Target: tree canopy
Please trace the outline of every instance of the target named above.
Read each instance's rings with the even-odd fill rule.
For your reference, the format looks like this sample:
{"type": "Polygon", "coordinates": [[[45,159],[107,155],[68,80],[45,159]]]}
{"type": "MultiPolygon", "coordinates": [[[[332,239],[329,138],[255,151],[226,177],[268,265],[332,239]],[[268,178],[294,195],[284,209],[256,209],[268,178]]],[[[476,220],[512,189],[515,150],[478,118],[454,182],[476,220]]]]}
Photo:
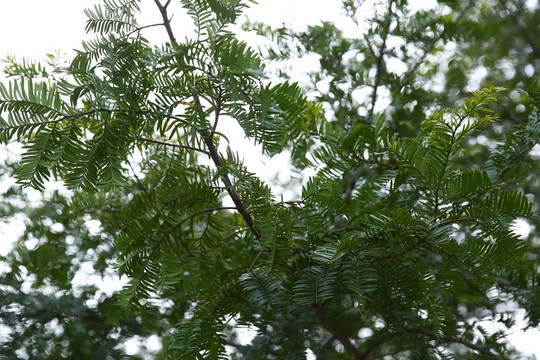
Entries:
{"type": "Polygon", "coordinates": [[[144,34],[151,25],[139,24],[141,0],[106,0],[87,11],[86,31],[96,36],[84,41],[72,59],[50,56],[47,62],[7,59],[5,74],[9,79],[0,84],[0,141],[25,145],[20,161],[5,161],[1,178],[15,177],[18,183],[3,193],[2,216],[7,219],[24,215],[25,229],[10,254],[1,258],[7,270],[1,272],[0,323],[8,331],[0,340],[0,355],[16,359],[121,359],[125,358],[190,359],[306,359],[308,352],[318,359],[523,359],[523,355],[505,340],[519,306],[526,312],[526,327],[539,327],[540,302],[538,225],[540,109],[540,88],[534,78],[540,64],[540,42],[533,36],[539,25],[539,3],[524,0],[438,1],[434,8],[417,10],[404,0],[343,0],[343,23],[318,23],[298,32],[288,25],[276,28],[243,20],[242,11],[251,3],[238,0],[153,0],[162,17],[163,43],[151,43],[144,34]],[[296,195],[290,200],[244,165],[242,152],[233,152],[224,129],[234,121],[266,157],[290,152],[291,180],[281,185],[296,195]],[[130,338],[146,339],[159,337],[163,349],[128,355],[122,344],[130,338]],[[181,39],[171,22],[173,14],[186,12],[191,18],[192,35],[181,39]],[[238,23],[246,30],[265,37],[267,46],[258,50],[238,38],[238,23]],[[116,274],[129,279],[122,290],[110,295],[98,285],[116,274]],[[320,66],[299,83],[293,81],[303,69],[296,64],[315,58],[320,66]],[[26,199],[23,186],[45,192],[42,202],[26,199]],[[255,335],[247,344],[239,339],[239,329],[250,327],[255,335]],[[75,277],[86,270],[96,281],[79,283],[75,277]],[[516,220],[533,229],[527,234],[517,234],[516,220]],[[60,181],[66,189],[50,191],[51,181],[60,181]]]}

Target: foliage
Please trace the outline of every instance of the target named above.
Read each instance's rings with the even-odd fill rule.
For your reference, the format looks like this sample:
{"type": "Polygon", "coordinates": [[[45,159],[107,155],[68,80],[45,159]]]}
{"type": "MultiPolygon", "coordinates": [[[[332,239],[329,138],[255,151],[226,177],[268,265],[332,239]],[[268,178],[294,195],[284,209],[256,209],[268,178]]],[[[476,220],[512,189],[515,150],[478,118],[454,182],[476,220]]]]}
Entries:
{"type": "MultiPolygon", "coordinates": [[[[514,99],[499,84],[514,90],[526,84],[492,74],[484,79],[487,86],[466,96],[468,74],[476,65],[488,66],[498,60],[474,51],[511,27],[529,26],[538,10],[532,7],[528,16],[510,23],[515,6],[509,2],[441,2],[441,8],[414,13],[403,0],[392,0],[376,5],[366,33],[359,39],[347,39],[335,24],[325,23],[297,33],[286,27],[274,30],[260,24],[248,25],[278,41],[268,53],[271,61],[318,53],[321,66],[305,89],[288,79],[272,84],[266,62],[231,30],[246,5],[238,0],[183,0],[179,4],[193,20],[194,37],[178,40],[170,21],[173,3],[155,0],[168,41],[161,45],[149,43],[136,19],[140,1],[108,0],[87,11],[87,31],[96,33],[67,65],[55,58],[47,65],[11,61],[6,73],[12,79],[0,85],[0,140],[23,142],[25,150],[15,172],[19,184],[44,191],[52,179],[62,180],[73,195],[56,194],[39,206],[10,206],[5,215],[26,212],[29,223],[14,252],[5,258],[11,269],[1,279],[7,295],[2,303],[2,322],[13,329],[3,347],[12,354],[25,338],[28,355],[38,358],[120,358],[125,356],[117,345],[134,335],[160,335],[166,346],[158,356],[182,359],[305,359],[308,347],[320,359],[373,359],[385,357],[420,359],[521,358],[504,340],[504,332],[488,332],[480,322],[488,316],[509,329],[514,323],[513,310],[502,305],[512,300],[525,308],[531,328],[540,322],[537,267],[538,245],[514,232],[516,218],[538,218],[530,197],[538,196],[538,175],[528,170],[538,165],[530,153],[539,138],[540,89],[531,80],[527,95],[514,99]],[[293,183],[299,196],[289,202],[279,198],[271,187],[243,165],[242,155],[232,151],[221,128],[233,120],[269,157],[289,150],[296,170],[310,169],[315,173],[303,185],[293,183]],[[72,284],[81,260],[88,257],[103,275],[112,259],[117,273],[130,279],[113,300],[94,287],[72,284]],[[256,329],[256,336],[246,346],[237,342],[237,331],[242,325],[256,329]],[[501,5],[511,14],[483,25],[478,14],[490,14],[501,5]],[[460,46],[451,60],[436,57],[450,41],[460,46]],[[400,75],[389,70],[390,59],[402,61],[408,70],[400,75]],[[354,90],[368,86],[371,96],[359,102],[354,90]],[[88,219],[98,220],[102,227],[96,235],[85,225],[88,219]],[[385,93],[391,105],[386,110],[377,104],[385,93]],[[437,75],[445,78],[444,91],[437,91],[437,75]],[[328,91],[315,91],[322,80],[329,82],[328,91]],[[485,31],[494,24],[499,24],[496,36],[485,31]]],[[[362,2],[344,1],[345,8],[355,24],[362,2]]],[[[535,49],[523,32],[523,41],[510,44],[535,49]]],[[[20,197],[20,190],[12,189],[4,197],[20,197]]]]}

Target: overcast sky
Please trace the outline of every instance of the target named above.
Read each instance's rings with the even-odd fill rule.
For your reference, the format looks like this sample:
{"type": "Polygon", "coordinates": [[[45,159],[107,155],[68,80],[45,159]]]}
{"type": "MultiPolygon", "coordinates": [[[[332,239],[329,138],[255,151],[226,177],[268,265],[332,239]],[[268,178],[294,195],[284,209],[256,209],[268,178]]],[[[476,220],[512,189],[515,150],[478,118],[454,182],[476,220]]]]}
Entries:
{"type": "MultiPolygon", "coordinates": [[[[99,0],[0,0],[0,58],[4,60],[7,55],[13,55],[19,59],[26,58],[41,60],[45,58],[44,54],[57,52],[68,53],[75,48],[81,48],[80,40],[85,37],[84,26],[86,17],[83,12],[84,8],[93,6],[99,0]]],[[[250,20],[261,21],[275,26],[285,23],[293,23],[296,29],[300,29],[306,26],[324,20],[332,21],[339,17],[341,0],[259,0],[259,4],[253,6],[248,12],[250,20]]],[[[535,354],[540,360],[540,333],[536,331],[530,331],[525,334],[517,330],[511,337],[512,342],[519,350],[535,354]]],[[[142,25],[160,22],[160,16],[152,0],[144,0],[143,17],[139,23],[142,25]]],[[[410,2],[421,7],[431,7],[435,0],[415,0],[410,2]]],[[[156,28],[149,34],[165,39],[165,35],[161,28],[156,28]]],[[[265,166],[278,167],[286,158],[285,154],[285,158],[280,158],[265,166]]],[[[255,153],[253,158],[248,160],[247,164],[262,164],[255,153]]],[[[6,251],[6,238],[0,240],[0,253],[6,251]]],[[[182,17],[176,14],[174,20],[177,26],[181,25],[182,17]]],[[[182,29],[178,29],[177,37],[181,38],[182,29]]],[[[3,237],[2,232],[0,228],[0,236],[3,237]]]]}
{"type": "MultiPolygon", "coordinates": [[[[98,0],[1,0],[0,5],[0,56],[11,54],[40,58],[43,54],[57,50],[69,50],[75,48],[80,48],[80,40],[84,35],[85,16],[82,10],[95,4],[98,0]]],[[[300,26],[322,20],[332,20],[339,12],[340,0],[260,0],[258,5],[252,5],[248,12],[253,19],[276,25],[286,22],[293,22],[296,26],[300,26]]],[[[144,24],[160,21],[159,14],[152,0],[142,1],[144,17],[139,23],[144,24]]]]}

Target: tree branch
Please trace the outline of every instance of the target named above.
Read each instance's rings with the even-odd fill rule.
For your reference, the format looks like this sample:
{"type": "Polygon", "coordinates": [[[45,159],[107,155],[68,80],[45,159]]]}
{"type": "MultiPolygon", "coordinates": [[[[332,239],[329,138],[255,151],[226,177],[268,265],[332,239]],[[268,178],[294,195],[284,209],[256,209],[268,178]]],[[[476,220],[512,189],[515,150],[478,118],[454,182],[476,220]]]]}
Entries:
{"type": "Polygon", "coordinates": [[[350,342],[349,338],[338,329],[333,322],[329,317],[322,306],[316,303],[311,305],[320,320],[324,328],[330,332],[335,338],[341,342],[348,354],[352,356],[356,360],[365,360],[365,356],[361,354],[355,346],[350,342]]]}
{"type": "Polygon", "coordinates": [[[406,329],[402,332],[414,333],[423,335],[432,338],[436,340],[440,340],[447,343],[459,343],[488,357],[495,360],[504,360],[501,356],[492,352],[489,348],[472,343],[461,338],[457,338],[452,336],[439,336],[431,331],[420,329],[406,329]]]}
{"type": "MultiPolygon", "coordinates": [[[[413,350],[418,350],[418,346],[410,346],[399,349],[397,349],[393,351],[385,353],[383,353],[377,356],[376,359],[383,358],[383,359],[389,356],[392,356],[398,354],[402,352],[413,350]]],[[[421,345],[426,348],[436,348],[437,346],[426,344],[421,345]]]]}
{"type": "MultiPolygon", "coordinates": [[[[440,336],[430,331],[422,329],[403,329],[396,332],[392,332],[377,340],[370,345],[363,355],[363,360],[367,360],[372,353],[380,346],[391,339],[405,333],[417,334],[429,337],[440,342],[447,343],[459,343],[488,357],[495,360],[505,360],[499,355],[494,353],[487,347],[475,344],[461,338],[450,336],[440,336]]],[[[403,348],[390,353],[382,354],[374,358],[380,358],[384,356],[392,355],[400,352],[408,350],[408,348],[403,348]]]]}
{"type": "Polygon", "coordinates": [[[170,40],[172,44],[177,45],[177,42],[174,36],[174,34],[171,27],[170,20],[168,17],[167,10],[168,4],[169,6],[170,1],[169,1],[164,5],[161,4],[159,0],[154,0],[161,14],[163,20],[163,24],[165,27],[167,31],[170,40]]]}
{"type": "MultiPolygon", "coordinates": [[[[226,188],[238,211],[246,223],[248,227],[257,240],[261,240],[261,231],[255,227],[254,219],[252,217],[250,213],[247,209],[244,203],[233,184],[229,176],[228,172],[224,172],[221,176],[226,188]]],[[[222,162],[218,151],[213,140],[212,133],[202,130],[198,132],[202,137],[208,149],[209,156],[213,161],[218,170],[222,169],[224,166],[222,162]]],[[[194,101],[196,106],[200,109],[202,106],[197,95],[194,95],[194,101]]]]}
{"type": "Polygon", "coordinates": [[[379,53],[376,59],[376,69],[375,82],[373,88],[372,101],[371,105],[370,114],[373,114],[375,105],[377,98],[378,86],[379,88],[381,80],[384,64],[384,56],[386,48],[393,12],[392,10],[393,0],[389,0],[388,4],[387,13],[387,17],[385,27],[383,31],[383,42],[380,49],[379,53]]]}
{"type": "MultiPolygon", "coordinates": [[[[261,239],[261,235],[260,230],[255,227],[254,221],[250,213],[247,209],[240,196],[236,190],[228,174],[229,173],[224,173],[221,177],[230,196],[238,211],[246,223],[248,227],[255,237],[259,240],[261,239]]],[[[212,138],[203,135],[203,139],[209,151],[210,156],[218,170],[223,168],[223,164],[220,158],[219,153],[212,139],[212,138]]]]}
{"type": "MultiPolygon", "coordinates": [[[[234,186],[227,171],[220,176],[223,182],[229,195],[233,201],[237,210],[243,218],[251,232],[257,240],[261,241],[261,233],[259,229],[255,227],[254,220],[234,186]]],[[[213,131],[207,132],[200,129],[199,133],[203,139],[208,149],[208,154],[218,169],[219,170],[224,167],[217,149],[213,140],[213,131]]],[[[170,40],[172,44],[176,45],[177,43],[171,28],[166,7],[169,4],[168,1],[164,7],[159,0],[154,0],[160,11],[170,40]]],[[[195,104],[200,110],[202,107],[198,95],[194,94],[193,96],[195,104]]],[[[214,125],[217,125],[218,118],[216,118],[214,125]]]]}
{"type": "Polygon", "coordinates": [[[398,334],[396,333],[390,333],[378,339],[371,343],[363,355],[364,359],[368,359],[371,353],[376,350],[379,346],[383,345],[386,342],[394,337],[398,336],[398,334]]]}

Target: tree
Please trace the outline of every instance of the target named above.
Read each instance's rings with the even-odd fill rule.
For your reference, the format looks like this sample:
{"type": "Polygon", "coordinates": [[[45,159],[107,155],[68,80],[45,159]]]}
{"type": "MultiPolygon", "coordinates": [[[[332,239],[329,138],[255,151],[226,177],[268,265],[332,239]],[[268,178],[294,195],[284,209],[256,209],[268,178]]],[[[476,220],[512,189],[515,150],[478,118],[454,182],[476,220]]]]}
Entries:
{"type": "MultiPolygon", "coordinates": [[[[194,36],[180,41],[170,23],[174,3],[154,1],[161,14],[166,42],[150,45],[137,21],[138,1],[106,0],[88,11],[87,30],[98,34],[68,64],[53,57],[48,65],[11,61],[6,71],[12,80],[0,86],[0,137],[3,142],[21,141],[26,147],[14,174],[21,185],[44,190],[49,178],[60,179],[74,194],[55,193],[37,207],[19,203],[4,210],[6,214],[27,212],[30,222],[16,250],[6,258],[12,269],[1,277],[6,290],[1,321],[13,328],[1,351],[13,353],[24,339],[28,355],[37,358],[120,358],[126,355],[115,344],[131,336],[159,334],[167,345],[159,356],[184,359],[227,358],[258,359],[304,359],[308,347],[319,359],[434,358],[519,359],[504,340],[504,331],[486,332],[478,320],[488,315],[506,327],[513,325],[513,309],[500,306],[512,299],[526,309],[530,327],[540,322],[537,264],[538,246],[514,233],[514,219],[531,217],[536,210],[528,197],[538,192],[537,159],[529,155],[539,136],[540,90],[531,80],[527,92],[513,98],[493,84],[524,89],[526,81],[499,77],[496,71],[483,79],[488,87],[466,96],[469,71],[479,64],[487,66],[512,57],[511,51],[490,58],[478,51],[495,36],[503,44],[513,28],[523,36],[507,46],[526,49],[516,66],[537,66],[534,43],[527,30],[539,10],[508,1],[476,2],[442,2],[438,9],[414,13],[404,1],[390,0],[376,7],[368,31],[357,39],[345,38],[336,25],[324,23],[297,34],[289,28],[271,29],[257,23],[250,26],[278,41],[269,53],[270,60],[318,53],[322,70],[312,74],[313,87],[323,79],[329,90],[314,92],[286,79],[272,84],[261,56],[230,31],[246,5],[238,0],[178,1],[193,20],[194,36]],[[295,170],[316,169],[293,201],[280,200],[264,182],[242,164],[242,156],[230,150],[219,124],[233,120],[270,156],[289,150],[295,170]],[[90,286],[77,287],[71,284],[77,267],[89,252],[97,272],[105,273],[111,258],[119,274],[129,276],[129,283],[112,299],[90,286]],[[236,328],[247,325],[258,330],[248,346],[237,343],[236,328]],[[443,45],[453,41],[457,49],[445,69],[443,45]],[[371,90],[366,102],[355,101],[354,90],[367,86],[371,90]],[[485,25],[482,18],[500,5],[506,10],[485,25]],[[391,59],[403,61],[407,70],[399,75],[390,68],[391,59]],[[94,233],[84,223],[90,218],[100,221],[100,232],[94,233]],[[386,110],[377,105],[382,93],[390,104],[386,110]],[[20,289],[26,281],[34,290],[20,289]],[[29,250],[28,239],[38,244],[29,250]],[[516,19],[517,10],[528,14],[516,19]]],[[[356,22],[360,2],[344,1],[349,17],[356,22]]],[[[7,200],[20,198],[20,189],[5,194],[7,200]]]]}

